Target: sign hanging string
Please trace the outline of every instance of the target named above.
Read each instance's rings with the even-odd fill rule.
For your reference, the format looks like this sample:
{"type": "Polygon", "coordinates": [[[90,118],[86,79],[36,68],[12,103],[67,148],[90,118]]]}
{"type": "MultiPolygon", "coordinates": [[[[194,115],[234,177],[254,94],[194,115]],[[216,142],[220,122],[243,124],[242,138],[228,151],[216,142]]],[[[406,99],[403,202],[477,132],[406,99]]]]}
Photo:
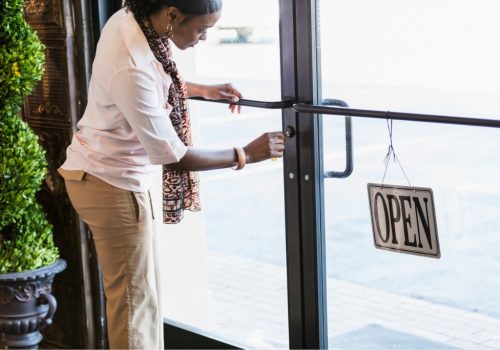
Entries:
{"type": "Polygon", "coordinates": [[[383,187],[385,178],[391,158],[393,159],[393,162],[397,162],[410,187],[411,187],[415,193],[415,191],[401,163],[396,155],[393,144],[393,120],[386,119],[389,135],[389,144],[387,153],[384,160],[385,166],[385,168],[381,184],[382,189],[383,187]]]}

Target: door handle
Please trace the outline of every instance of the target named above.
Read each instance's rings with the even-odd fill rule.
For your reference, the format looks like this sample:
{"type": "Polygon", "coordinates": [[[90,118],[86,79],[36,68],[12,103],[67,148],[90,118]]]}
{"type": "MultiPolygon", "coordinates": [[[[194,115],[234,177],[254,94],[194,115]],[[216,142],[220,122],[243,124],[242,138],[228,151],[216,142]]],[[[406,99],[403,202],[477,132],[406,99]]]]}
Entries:
{"type": "MultiPolygon", "coordinates": [[[[200,97],[190,97],[190,99],[199,101],[238,105],[258,108],[271,109],[282,109],[294,107],[296,110],[293,99],[287,99],[280,101],[271,101],[273,102],[255,100],[243,99],[233,103],[227,100],[210,100],[200,97]]],[[[324,173],[324,178],[345,178],[351,175],[353,168],[352,137],[352,126],[351,117],[345,116],[345,123],[346,147],[346,168],[342,171],[328,171],[324,173]]],[[[348,106],[346,102],[338,99],[324,99],[321,104],[323,106],[334,106],[347,108],[348,106]]],[[[285,135],[288,139],[295,135],[295,131],[292,126],[288,126],[285,131],[285,135]]]]}
{"type": "Polygon", "coordinates": [[[212,102],[216,103],[231,104],[258,108],[271,109],[280,109],[291,108],[295,102],[291,99],[288,99],[280,101],[262,101],[245,99],[241,99],[237,102],[232,102],[224,99],[220,100],[210,100],[200,97],[190,97],[191,100],[194,100],[206,102],[212,102]]]}
{"type": "MultiPolygon", "coordinates": [[[[351,117],[347,116],[345,118],[345,130],[346,152],[346,163],[344,171],[327,171],[323,174],[325,178],[345,178],[351,175],[353,171],[353,163],[352,140],[352,124],[351,117]]],[[[327,106],[348,107],[347,103],[341,100],[337,99],[325,99],[321,102],[323,106],[327,106]]]]}

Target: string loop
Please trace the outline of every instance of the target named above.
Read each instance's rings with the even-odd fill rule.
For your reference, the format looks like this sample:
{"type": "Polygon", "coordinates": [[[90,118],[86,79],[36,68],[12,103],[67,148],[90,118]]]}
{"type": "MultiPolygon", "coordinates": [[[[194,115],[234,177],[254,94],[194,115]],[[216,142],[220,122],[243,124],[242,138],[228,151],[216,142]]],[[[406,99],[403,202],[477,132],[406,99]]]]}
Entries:
{"type": "Polygon", "coordinates": [[[415,193],[415,191],[404,169],[395,152],[393,144],[393,120],[391,119],[387,119],[386,118],[389,135],[389,144],[386,156],[384,157],[385,168],[381,184],[382,189],[383,188],[386,175],[391,157],[393,160],[393,162],[397,162],[410,187],[411,187],[415,193]]]}

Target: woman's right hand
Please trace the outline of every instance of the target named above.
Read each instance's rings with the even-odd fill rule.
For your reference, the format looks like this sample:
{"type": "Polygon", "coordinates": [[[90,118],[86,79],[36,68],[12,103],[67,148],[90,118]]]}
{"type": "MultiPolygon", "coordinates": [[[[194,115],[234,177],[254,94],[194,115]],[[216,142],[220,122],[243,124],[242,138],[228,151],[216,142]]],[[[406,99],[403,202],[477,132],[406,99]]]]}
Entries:
{"type": "Polygon", "coordinates": [[[244,147],[244,149],[246,156],[246,163],[254,163],[263,161],[272,158],[277,158],[283,156],[283,152],[285,148],[285,138],[284,134],[280,131],[276,132],[270,132],[262,134],[262,135],[254,140],[244,147]]]}

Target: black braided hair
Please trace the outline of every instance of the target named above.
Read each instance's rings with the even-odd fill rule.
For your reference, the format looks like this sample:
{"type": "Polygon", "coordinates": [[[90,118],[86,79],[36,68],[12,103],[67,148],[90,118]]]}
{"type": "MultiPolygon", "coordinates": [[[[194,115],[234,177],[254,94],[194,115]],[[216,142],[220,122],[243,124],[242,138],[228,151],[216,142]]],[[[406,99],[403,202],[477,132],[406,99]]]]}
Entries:
{"type": "Polygon", "coordinates": [[[137,20],[150,16],[150,15],[166,7],[176,7],[180,12],[188,17],[210,14],[219,11],[222,6],[222,0],[123,0],[123,6],[132,12],[137,20]]]}

